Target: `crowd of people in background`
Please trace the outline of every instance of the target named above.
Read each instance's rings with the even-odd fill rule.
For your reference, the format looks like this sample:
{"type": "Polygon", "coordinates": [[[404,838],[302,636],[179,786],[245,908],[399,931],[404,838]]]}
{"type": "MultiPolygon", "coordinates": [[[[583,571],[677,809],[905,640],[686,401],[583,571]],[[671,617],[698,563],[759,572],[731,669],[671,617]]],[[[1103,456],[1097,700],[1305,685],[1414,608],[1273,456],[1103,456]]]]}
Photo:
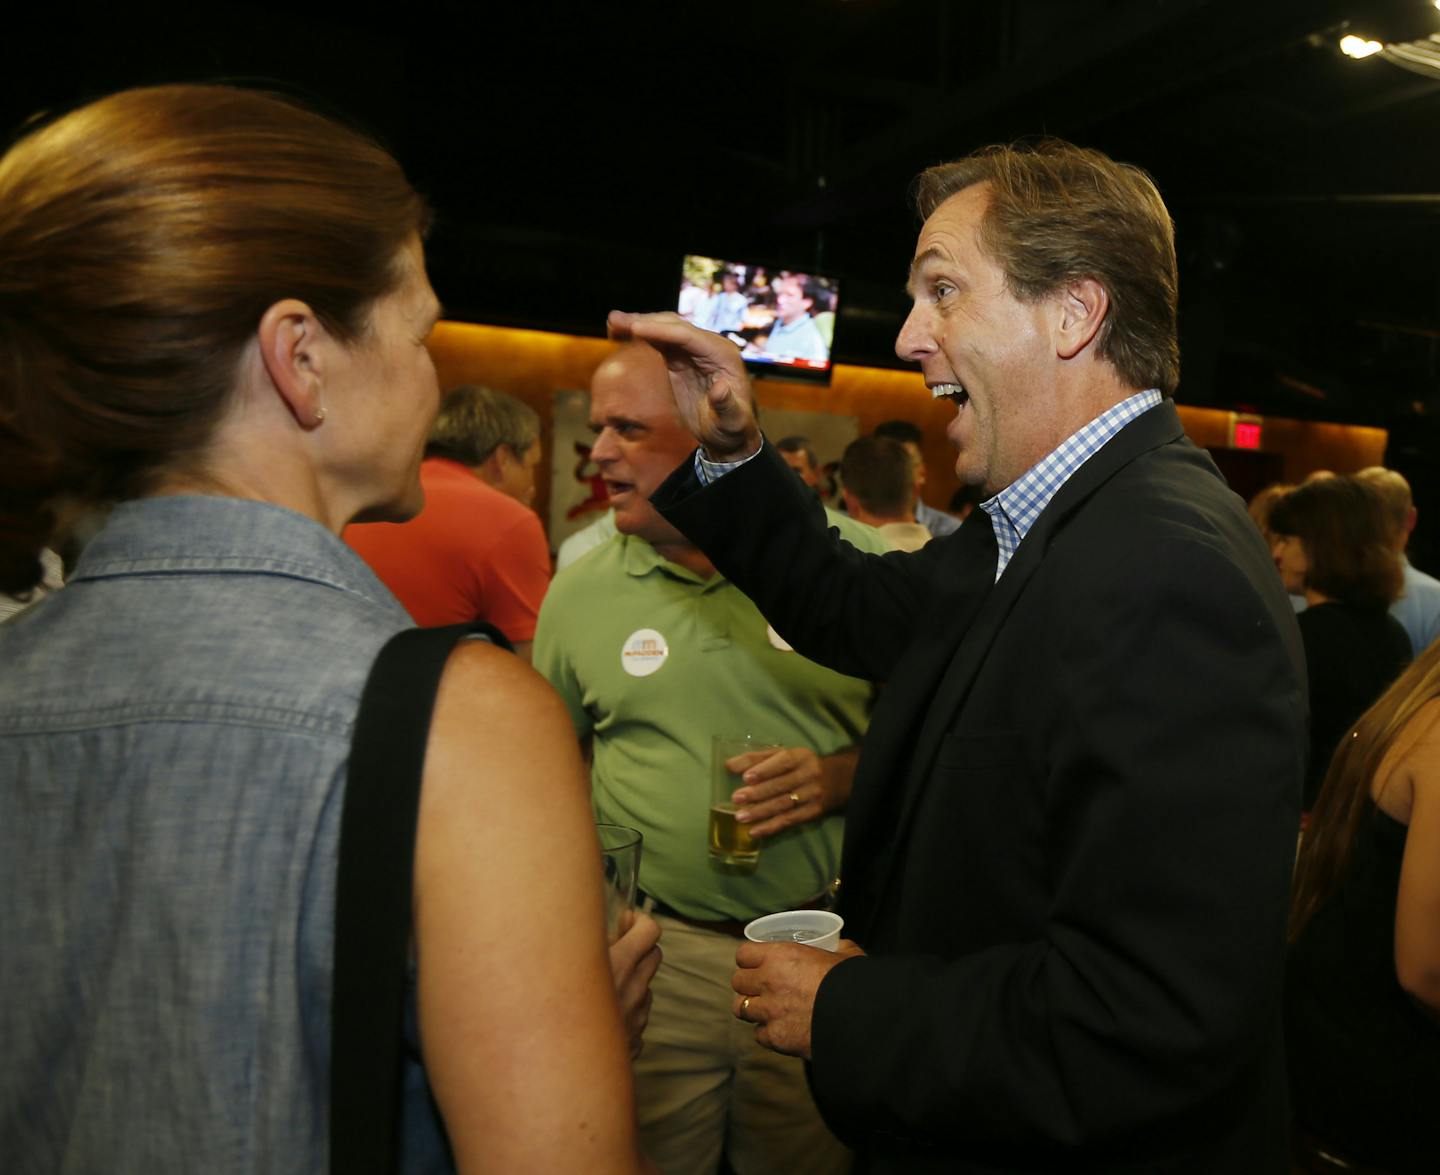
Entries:
{"type": "Polygon", "coordinates": [[[1285,1009],[1289,1070],[1297,1128],[1314,1151],[1328,1147],[1384,1170],[1416,1170],[1424,1154],[1440,1154],[1440,1130],[1417,1129],[1417,1123],[1432,1119],[1440,1069],[1433,1024],[1440,1022],[1440,925],[1433,831],[1440,807],[1440,582],[1411,566],[1404,553],[1417,518],[1408,482],[1394,470],[1369,466],[1349,476],[1318,470],[1301,485],[1270,485],[1251,498],[1251,515],[1270,544],[1277,567],[1297,613],[1306,656],[1310,717],[1304,824],[1292,901],[1285,1009]]]}
{"type": "Polygon", "coordinates": [[[926,501],[925,435],[911,421],[883,421],[825,463],[805,436],[763,439],[737,349],[828,360],[834,290],[811,274],[720,266],[688,282],[677,314],[611,319],[619,344],[592,375],[589,426],[611,509],[553,554],[533,502],[545,447],[534,406],[469,384],[441,394],[424,341],[440,312],[423,264],[428,208],[380,147],[284,99],[227,87],[180,86],[114,95],[26,135],[0,162],[0,347],[17,378],[0,377],[1,589],[0,940],[0,1153],[16,1172],[324,1169],[335,866],[351,727],[377,650],[411,624],[488,623],[495,639],[462,644],[441,678],[419,807],[401,1161],[405,1170],[796,1172],[987,1170],[1259,1170],[1283,1147],[1286,1068],[1296,1149],[1396,1173],[1434,1169],[1440,1127],[1440,583],[1405,558],[1418,516],[1404,477],[1380,466],[1266,489],[1244,510],[1175,416],[1174,256],[1168,216],[1144,173],[1064,144],[997,150],[928,172],[902,352],[957,409],[963,491],[953,515],[926,501]],[[683,783],[711,775],[711,736],[728,732],[774,744],[732,761],[735,819],[761,849],[757,872],[717,872],[702,853],[707,813],[683,783]],[[617,942],[604,940],[595,818],[641,829],[640,915],[617,942]],[[796,944],[744,944],[744,923],[771,910],[832,906],[838,889],[852,939],[817,964],[796,944]],[[960,296],[949,265],[994,295],[970,325],[994,349],[1023,336],[1027,377],[966,372],[945,299],[960,296]],[[1056,207],[1093,225],[1059,246],[1087,259],[1059,298],[1025,233],[1056,207]],[[60,530],[119,503],[62,582],[60,530]],[[1071,388],[1067,413],[1015,409],[1040,370],[1071,388]],[[1112,330],[1117,287],[1152,311],[1112,330]]]}

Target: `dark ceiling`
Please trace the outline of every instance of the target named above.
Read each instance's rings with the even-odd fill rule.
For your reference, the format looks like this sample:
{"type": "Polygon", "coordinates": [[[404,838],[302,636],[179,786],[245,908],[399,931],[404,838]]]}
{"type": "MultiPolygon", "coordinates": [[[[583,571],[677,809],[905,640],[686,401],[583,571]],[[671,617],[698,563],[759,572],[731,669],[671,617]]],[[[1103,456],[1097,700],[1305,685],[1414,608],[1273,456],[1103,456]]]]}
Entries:
{"type": "Polygon", "coordinates": [[[1389,426],[1398,440],[1432,437],[1440,399],[1440,83],[1381,60],[1349,61],[1335,47],[1343,26],[1401,42],[1440,30],[1440,15],[1427,0],[987,0],[773,0],[769,5],[520,3],[507,7],[420,0],[378,8],[237,3],[68,17],[54,33],[10,39],[12,63],[3,82],[5,122],[128,84],[199,78],[265,79],[355,117],[388,143],[439,210],[430,256],[435,284],[454,317],[599,334],[608,307],[654,308],[673,296],[684,251],[821,269],[842,279],[845,300],[835,342],[841,361],[896,364],[891,347],[904,310],[902,284],[916,229],[906,187],[918,169],[988,142],[1049,132],[1093,146],[1150,169],[1175,214],[1182,267],[1183,401],[1389,426]]]}

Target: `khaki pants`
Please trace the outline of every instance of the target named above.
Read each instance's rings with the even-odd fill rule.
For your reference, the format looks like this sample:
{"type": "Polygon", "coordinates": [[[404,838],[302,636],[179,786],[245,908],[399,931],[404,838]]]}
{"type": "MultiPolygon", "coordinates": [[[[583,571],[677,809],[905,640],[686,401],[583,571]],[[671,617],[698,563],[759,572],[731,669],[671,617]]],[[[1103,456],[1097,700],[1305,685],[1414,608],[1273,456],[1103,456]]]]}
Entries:
{"type": "Polygon", "coordinates": [[[653,1005],[641,1055],[635,1063],[636,1092],[642,1145],[666,1175],[715,1175],[723,1151],[737,1175],[843,1175],[851,1169],[852,1154],[829,1133],[813,1103],[800,1060],[771,1052],[754,1042],[754,1026],[735,1019],[730,1012],[734,994],[730,986],[738,940],[661,916],[663,962],[652,985],[653,1005]]]}

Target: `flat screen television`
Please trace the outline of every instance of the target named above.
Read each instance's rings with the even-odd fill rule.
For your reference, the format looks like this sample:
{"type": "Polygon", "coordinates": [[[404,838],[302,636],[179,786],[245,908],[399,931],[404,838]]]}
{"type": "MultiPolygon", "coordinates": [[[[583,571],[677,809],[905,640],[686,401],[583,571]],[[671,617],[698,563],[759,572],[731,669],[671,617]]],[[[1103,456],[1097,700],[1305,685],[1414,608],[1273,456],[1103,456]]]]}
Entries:
{"type": "Polygon", "coordinates": [[[684,257],[677,309],[680,315],[696,325],[724,335],[737,344],[748,367],[755,375],[829,382],[835,327],[839,302],[839,284],[834,278],[795,269],[692,255],[684,257]]]}

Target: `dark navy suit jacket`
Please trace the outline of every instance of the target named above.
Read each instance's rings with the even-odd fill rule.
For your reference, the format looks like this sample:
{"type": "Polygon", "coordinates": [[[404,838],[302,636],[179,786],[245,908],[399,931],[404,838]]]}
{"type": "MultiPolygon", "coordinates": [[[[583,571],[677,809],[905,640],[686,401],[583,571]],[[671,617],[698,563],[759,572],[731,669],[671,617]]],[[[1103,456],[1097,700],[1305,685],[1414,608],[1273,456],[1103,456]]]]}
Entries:
{"type": "Polygon", "coordinates": [[[1128,425],[1070,478],[1047,507],[998,581],[990,519],[977,509],[960,531],[913,554],[862,555],[827,531],[816,500],[770,450],[703,489],[687,462],[654,495],[663,514],[696,542],[798,651],[842,671],[886,682],[864,744],[847,816],[840,913],[868,955],[836,966],[820,986],[812,1026],[812,1087],[824,1117],[872,1171],[1112,1171],[1249,1173],[1285,1170],[1286,1104],[1279,1012],[1285,929],[1306,735],[1303,656],[1293,612],[1262,539],[1208,457],[1188,442],[1168,401],[1128,425]]]}

